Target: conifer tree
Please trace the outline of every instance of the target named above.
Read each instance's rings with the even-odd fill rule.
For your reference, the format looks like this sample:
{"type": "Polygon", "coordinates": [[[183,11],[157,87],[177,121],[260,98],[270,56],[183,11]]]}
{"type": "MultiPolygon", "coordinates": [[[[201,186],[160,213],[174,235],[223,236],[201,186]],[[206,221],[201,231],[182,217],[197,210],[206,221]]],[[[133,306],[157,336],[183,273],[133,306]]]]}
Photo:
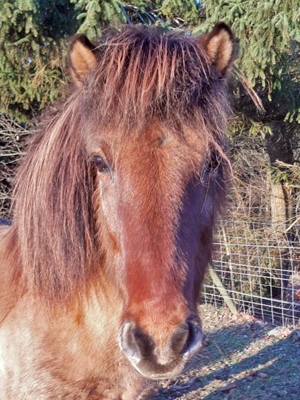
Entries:
{"type": "Polygon", "coordinates": [[[76,25],[76,20],[73,16],[73,11],[68,2],[63,0],[59,2],[27,0],[23,1],[15,0],[0,0],[1,13],[0,18],[0,101],[1,111],[9,113],[14,119],[23,120],[32,115],[32,112],[43,108],[46,104],[59,96],[59,89],[61,85],[62,67],[61,40],[67,33],[73,33],[77,29],[71,30],[70,18],[76,25]]]}
{"type": "Polygon", "coordinates": [[[65,65],[65,56],[68,38],[78,32],[83,32],[92,37],[100,34],[102,27],[117,21],[124,22],[125,18],[116,0],[61,0],[57,1],[47,0],[0,0],[0,111],[7,113],[15,120],[25,121],[31,118],[33,114],[38,112],[48,104],[53,102],[62,95],[65,82],[63,76],[65,65]]]}

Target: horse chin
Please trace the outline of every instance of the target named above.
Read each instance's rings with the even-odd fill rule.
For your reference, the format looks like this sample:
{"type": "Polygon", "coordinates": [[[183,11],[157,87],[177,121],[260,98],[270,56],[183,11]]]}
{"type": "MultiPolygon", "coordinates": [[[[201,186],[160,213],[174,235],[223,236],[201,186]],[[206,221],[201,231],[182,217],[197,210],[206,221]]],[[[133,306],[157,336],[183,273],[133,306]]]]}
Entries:
{"type": "Polygon", "coordinates": [[[191,363],[194,358],[199,352],[202,346],[202,343],[194,347],[194,349],[187,354],[182,355],[175,360],[169,363],[161,364],[151,357],[139,360],[133,359],[128,358],[134,368],[144,377],[153,380],[159,380],[170,379],[175,377],[186,371],[191,367],[191,363]]]}
{"type": "Polygon", "coordinates": [[[144,377],[148,379],[155,380],[159,380],[170,379],[175,377],[181,374],[184,369],[187,361],[183,358],[181,360],[164,365],[151,362],[150,360],[142,360],[137,363],[131,362],[132,366],[144,377]]]}

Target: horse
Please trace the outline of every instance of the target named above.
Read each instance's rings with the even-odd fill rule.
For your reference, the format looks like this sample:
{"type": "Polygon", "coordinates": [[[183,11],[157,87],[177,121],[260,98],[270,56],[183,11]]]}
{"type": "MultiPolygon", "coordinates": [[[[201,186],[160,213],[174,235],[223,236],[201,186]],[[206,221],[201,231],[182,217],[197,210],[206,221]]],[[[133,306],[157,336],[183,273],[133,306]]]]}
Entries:
{"type": "Polygon", "coordinates": [[[5,400],[131,400],[149,398],[158,380],[173,377],[184,371],[201,348],[202,330],[197,304],[205,270],[211,256],[213,228],[216,218],[224,203],[225,192],[230,173],[230,163],[226,154],[226,126],[230,110],[227,91],[227,84],[235,54],[235,42],[230,27],[219,22],[210,33],[197,37],[162,30],[156,27],[125,27],[118,31],[108,30],[96,47],[83,35],[77,35],[70,42],[68,54],[68,67],[71,80],[67,98],[42,116],[16,175],[13,206],[13,223],[1,225],[0,233],[0,398],[5,400]]]}

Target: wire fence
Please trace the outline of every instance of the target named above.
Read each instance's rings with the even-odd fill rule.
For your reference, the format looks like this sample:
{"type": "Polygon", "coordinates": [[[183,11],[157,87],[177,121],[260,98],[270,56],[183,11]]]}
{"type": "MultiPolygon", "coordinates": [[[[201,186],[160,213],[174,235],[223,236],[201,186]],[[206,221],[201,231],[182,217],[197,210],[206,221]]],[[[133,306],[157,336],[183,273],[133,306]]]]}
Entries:
{"type": "MultiPolygon", "coordinates": [[[[240,219],[228,219],[220,222],[219,228],[215,236],[215,248],[213,256],[213,268],[218,275],[229,296],[240,311],[250,313],[262,319],[270,321],[274,324],[290,324],[294,326],[300,323],[300,221],[293,224],[293,229],[287,233],[282,230],[282,226],[275,227],[270,223],[251,221],[244,221],[240,219]]],[[[203,299],[205,303],[213,304],[217,307],[224,304],[224,298],[213,282],[209,274],[207,274],[203,289],[203,299]]]]}

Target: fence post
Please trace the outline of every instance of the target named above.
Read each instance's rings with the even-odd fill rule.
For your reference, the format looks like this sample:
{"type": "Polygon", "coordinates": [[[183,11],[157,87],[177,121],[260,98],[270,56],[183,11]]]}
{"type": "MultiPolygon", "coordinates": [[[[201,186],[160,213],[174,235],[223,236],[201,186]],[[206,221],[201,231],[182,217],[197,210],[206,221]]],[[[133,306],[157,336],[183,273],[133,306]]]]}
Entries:
{"type": "Polygon", "coordinates": [[[226,304],[232,313],[235,314],[237,313],[237,309],[235,305],[229,295],[221,281],[218,275],[214,270],[212,266],[209,264],[208,268],[209,272],[210,275],[215,286],[216,286],[224,300],[226,304]]]}

